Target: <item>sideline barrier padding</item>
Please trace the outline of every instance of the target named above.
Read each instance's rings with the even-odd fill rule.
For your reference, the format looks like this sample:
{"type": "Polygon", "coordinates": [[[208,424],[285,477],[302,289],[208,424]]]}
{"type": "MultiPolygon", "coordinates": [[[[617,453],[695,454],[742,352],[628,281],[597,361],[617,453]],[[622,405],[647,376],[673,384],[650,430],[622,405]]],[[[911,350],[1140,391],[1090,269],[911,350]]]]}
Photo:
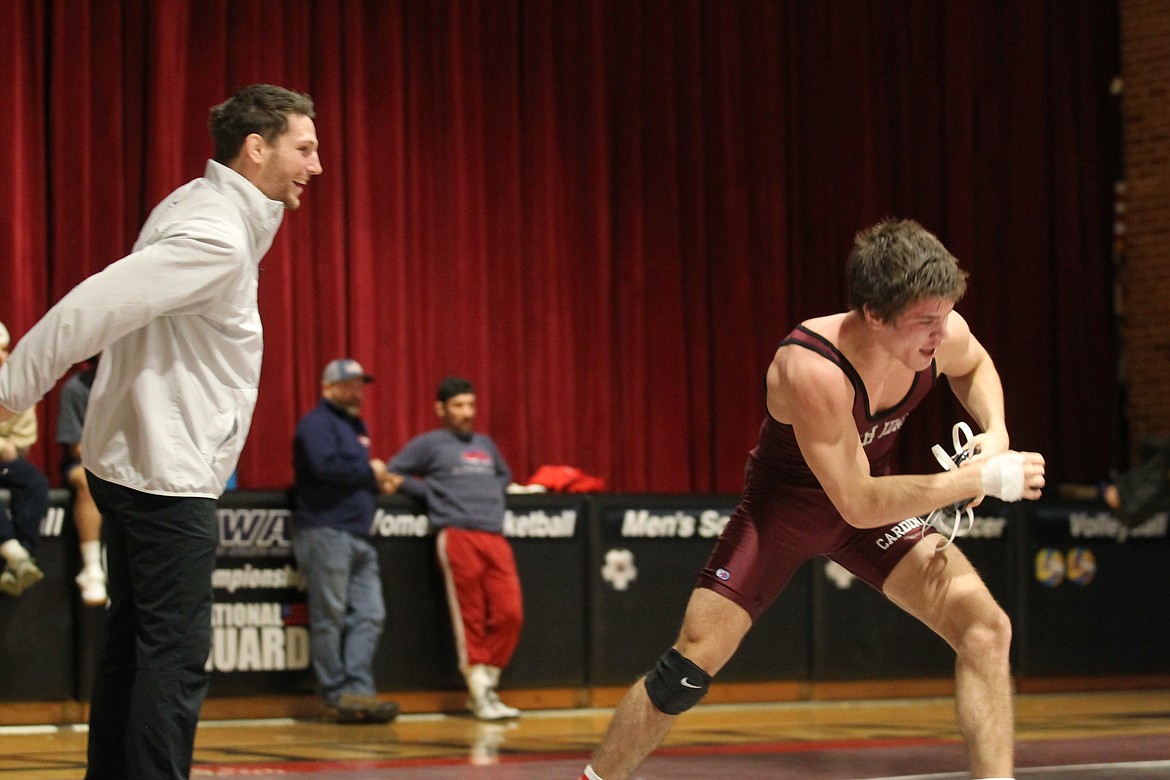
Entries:
{"type": "MultiPolygon", "coordinates": [[[[736,496],[600,495],[591,499],[590,601],[591,683],[596,686],[627,685],[649,669],[676,639],[691,592],[714,543],[737,504],[736,496]]],[[[751,628],[735,656],[717,675],[719,683],[770,680],[803,680],[809,677],[809,566],[802,567],[770,610],[751,628]]]]}
{"type": "MultiPolygon", "coordinates": [[[[79,654],[77,625],[80,600],[73,580],[78,564],[77,537],[68,511],[71,494],[66,490],[50,490],[50,507],[42,523],[39,549],[35,553],[35,559],[46,577],[18,598],[0,594],[0,701],[44,701],[72,699],[78,694],[79,654]]],[[[6,504],[9,497],[3,490],[6,504]]]]}
{"type": "MultiPolygon", "coordinates": [[[[732,496],[600,495],[509,495],[509,531],[524,590],[526,628],[502,687],[514,689],[585,689],[627,685],[650,666],[675,639],[696,576],[737,498],[732,496]]],[[[985,577],[993,594],[1014,619],[1013,667],[1018,678],[1083,678],[1170,674],[1170,629],[1161,618],[1170,608],[1170,522],[1160,513],[1139,529],[1124,529],[1102,505],[1049,502],[1006,506],[990,500],[978,509],[975,533],[957,543],[985,577]]],[[[220,546],[214,584],[216,599],[210,697],[312,695],[314,680],[309,664],[307,611],[289,540],[288,498],[282,490],[227,493],[220,503],[220,546]]],[[[867,587],[816,560],[803,568],[718,677],[720,683],[770,681],[819,682],[951,677],[953,656],[943,642],[867,587]]],[[[37,558],[47,577],[19,598],[0,597],[0,702],[87,701],[103,610],[82,608],[73,578],[80,564],[67,491],[54,489],[37,558]]],[[[456,701],[462,690],[443,586],[434,558],[434,536],[419,505],[400,497],[383,497],[374,524],[388,614],[376,662],[378,688],[387,692],[451,691],[456,701]]]]}
{"type": "MultiPolygon", "coordinates": [[[[216,600],[210,696],[264,693],[312,693],[314,685],[308,650],[308,617],[303,586],[291,549],[291,520],[285,493],[228,493],[220,502],[221,543],[214,583],[216,600]]],[[[585,612],[576,606],[586,603],[584,565],[586,544],[584,501],[580,496],[509,496],[504,529],[512,544],[524,592],[525,626],[516,654],[502,681],[502,686],[545,687],[580,687],[586,684],[585,612]]],[[[375,680],[380,690],[412,691],[462,688],[443,579],[435,562],[434,534],[420,505],[404,497],[380,497],[373,523],[373,543],[378,552],[387,616],[375,661],[375,680]]]]}
{"type": "Polygon", "coordinates": [[[1019,673],[1028,677],[1155,674],[1170,672],[1170,563],[1170,523],[1166,512],[1158,513],[1138,528],[1125,528],[1102,504],[1066,502],[1028,506],[1028,531],[1022,551],[1020,587],[1022,610],[1016,631],[1016,643],[1020,653],[1019,673]]]}

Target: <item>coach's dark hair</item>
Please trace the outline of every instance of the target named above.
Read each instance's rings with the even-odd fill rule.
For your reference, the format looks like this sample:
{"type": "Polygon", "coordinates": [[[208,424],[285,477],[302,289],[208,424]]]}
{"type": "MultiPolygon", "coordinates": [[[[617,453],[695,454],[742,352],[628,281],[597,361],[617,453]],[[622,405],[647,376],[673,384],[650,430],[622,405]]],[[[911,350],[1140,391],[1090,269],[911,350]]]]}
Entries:
{"type": "Polygon", "coordinates": [[[228,99],[210,109],[210,127],[215,146],[215,161],[226,165],[238,155],[247,136],[254,133],[258,134],[271,144],[288,129],[288,115],[300,114],[311,118],[315,116],[313,101],[309,96],[277,86],[265,84],[254,84],[241,89],[228,99]]]}
{"type": "Polygon", "coordinates": [[[958,267],[958,262],[935,236],[913,220],[886,220],[857,233],[847,266],[851,308],[859,312],[867,310],[882,321],[892,321],[918,301],[940,297],[957,303],[965,294],[967,273],[958,267]]]}

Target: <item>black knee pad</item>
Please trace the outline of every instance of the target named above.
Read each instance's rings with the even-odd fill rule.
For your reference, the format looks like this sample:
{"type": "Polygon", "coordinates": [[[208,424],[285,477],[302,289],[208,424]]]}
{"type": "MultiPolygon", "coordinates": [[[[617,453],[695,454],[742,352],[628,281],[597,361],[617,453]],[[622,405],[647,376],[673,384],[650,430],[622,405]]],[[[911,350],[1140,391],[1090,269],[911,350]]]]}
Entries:
{"type": "Polygon", "coordinates": [[[650,700],[664,714],[677,715],[691,708],[699,702],[707,692],[711,676],[672,647],[645,676],[645,686],[650,700]]]}

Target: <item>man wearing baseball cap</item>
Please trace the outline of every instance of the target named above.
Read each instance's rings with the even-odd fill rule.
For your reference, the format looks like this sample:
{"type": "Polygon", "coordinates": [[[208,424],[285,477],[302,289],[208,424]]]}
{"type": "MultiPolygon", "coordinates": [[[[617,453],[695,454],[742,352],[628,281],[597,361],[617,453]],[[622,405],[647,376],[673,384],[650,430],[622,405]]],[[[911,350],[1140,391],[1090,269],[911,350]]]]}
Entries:
{"type": "Polygon", "coordinates": [[[369,538],[378,493],[392,492],[398,485],[381,460],[371,458],[367,428],[360,415],[365,385],[374,380],[355,359],[343,358],[330,362],[321,373],[321,401],[298,422],[294,438],[294,474],[293,552],[306,583],[310,623],[310,650],[320,695],[341,723],[388,722],[397,717],[398,705],[377,698],[373,674],[373,658],[383,627],[385,612],[377,553],[369,538]]]}

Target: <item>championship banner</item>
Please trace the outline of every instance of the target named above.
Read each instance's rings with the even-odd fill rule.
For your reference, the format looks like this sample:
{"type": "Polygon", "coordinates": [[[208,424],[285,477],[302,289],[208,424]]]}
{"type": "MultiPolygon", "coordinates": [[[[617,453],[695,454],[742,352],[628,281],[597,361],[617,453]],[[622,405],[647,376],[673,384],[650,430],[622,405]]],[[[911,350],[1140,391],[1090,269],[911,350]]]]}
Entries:
{"type": "Polygon", "coordinates": [[[217,510],[219,537],[216,566],[212,580],[215,602],[212,609],[212,645],[206,665],[211,677],[209,695],[280,694],[312,693],[314,680],[310,666],[308,614],[303,580],[296,566],[291,545],[291,515],[286,494],[278,491],[264,492],[227,492],[220,500],[217,510]]]}

